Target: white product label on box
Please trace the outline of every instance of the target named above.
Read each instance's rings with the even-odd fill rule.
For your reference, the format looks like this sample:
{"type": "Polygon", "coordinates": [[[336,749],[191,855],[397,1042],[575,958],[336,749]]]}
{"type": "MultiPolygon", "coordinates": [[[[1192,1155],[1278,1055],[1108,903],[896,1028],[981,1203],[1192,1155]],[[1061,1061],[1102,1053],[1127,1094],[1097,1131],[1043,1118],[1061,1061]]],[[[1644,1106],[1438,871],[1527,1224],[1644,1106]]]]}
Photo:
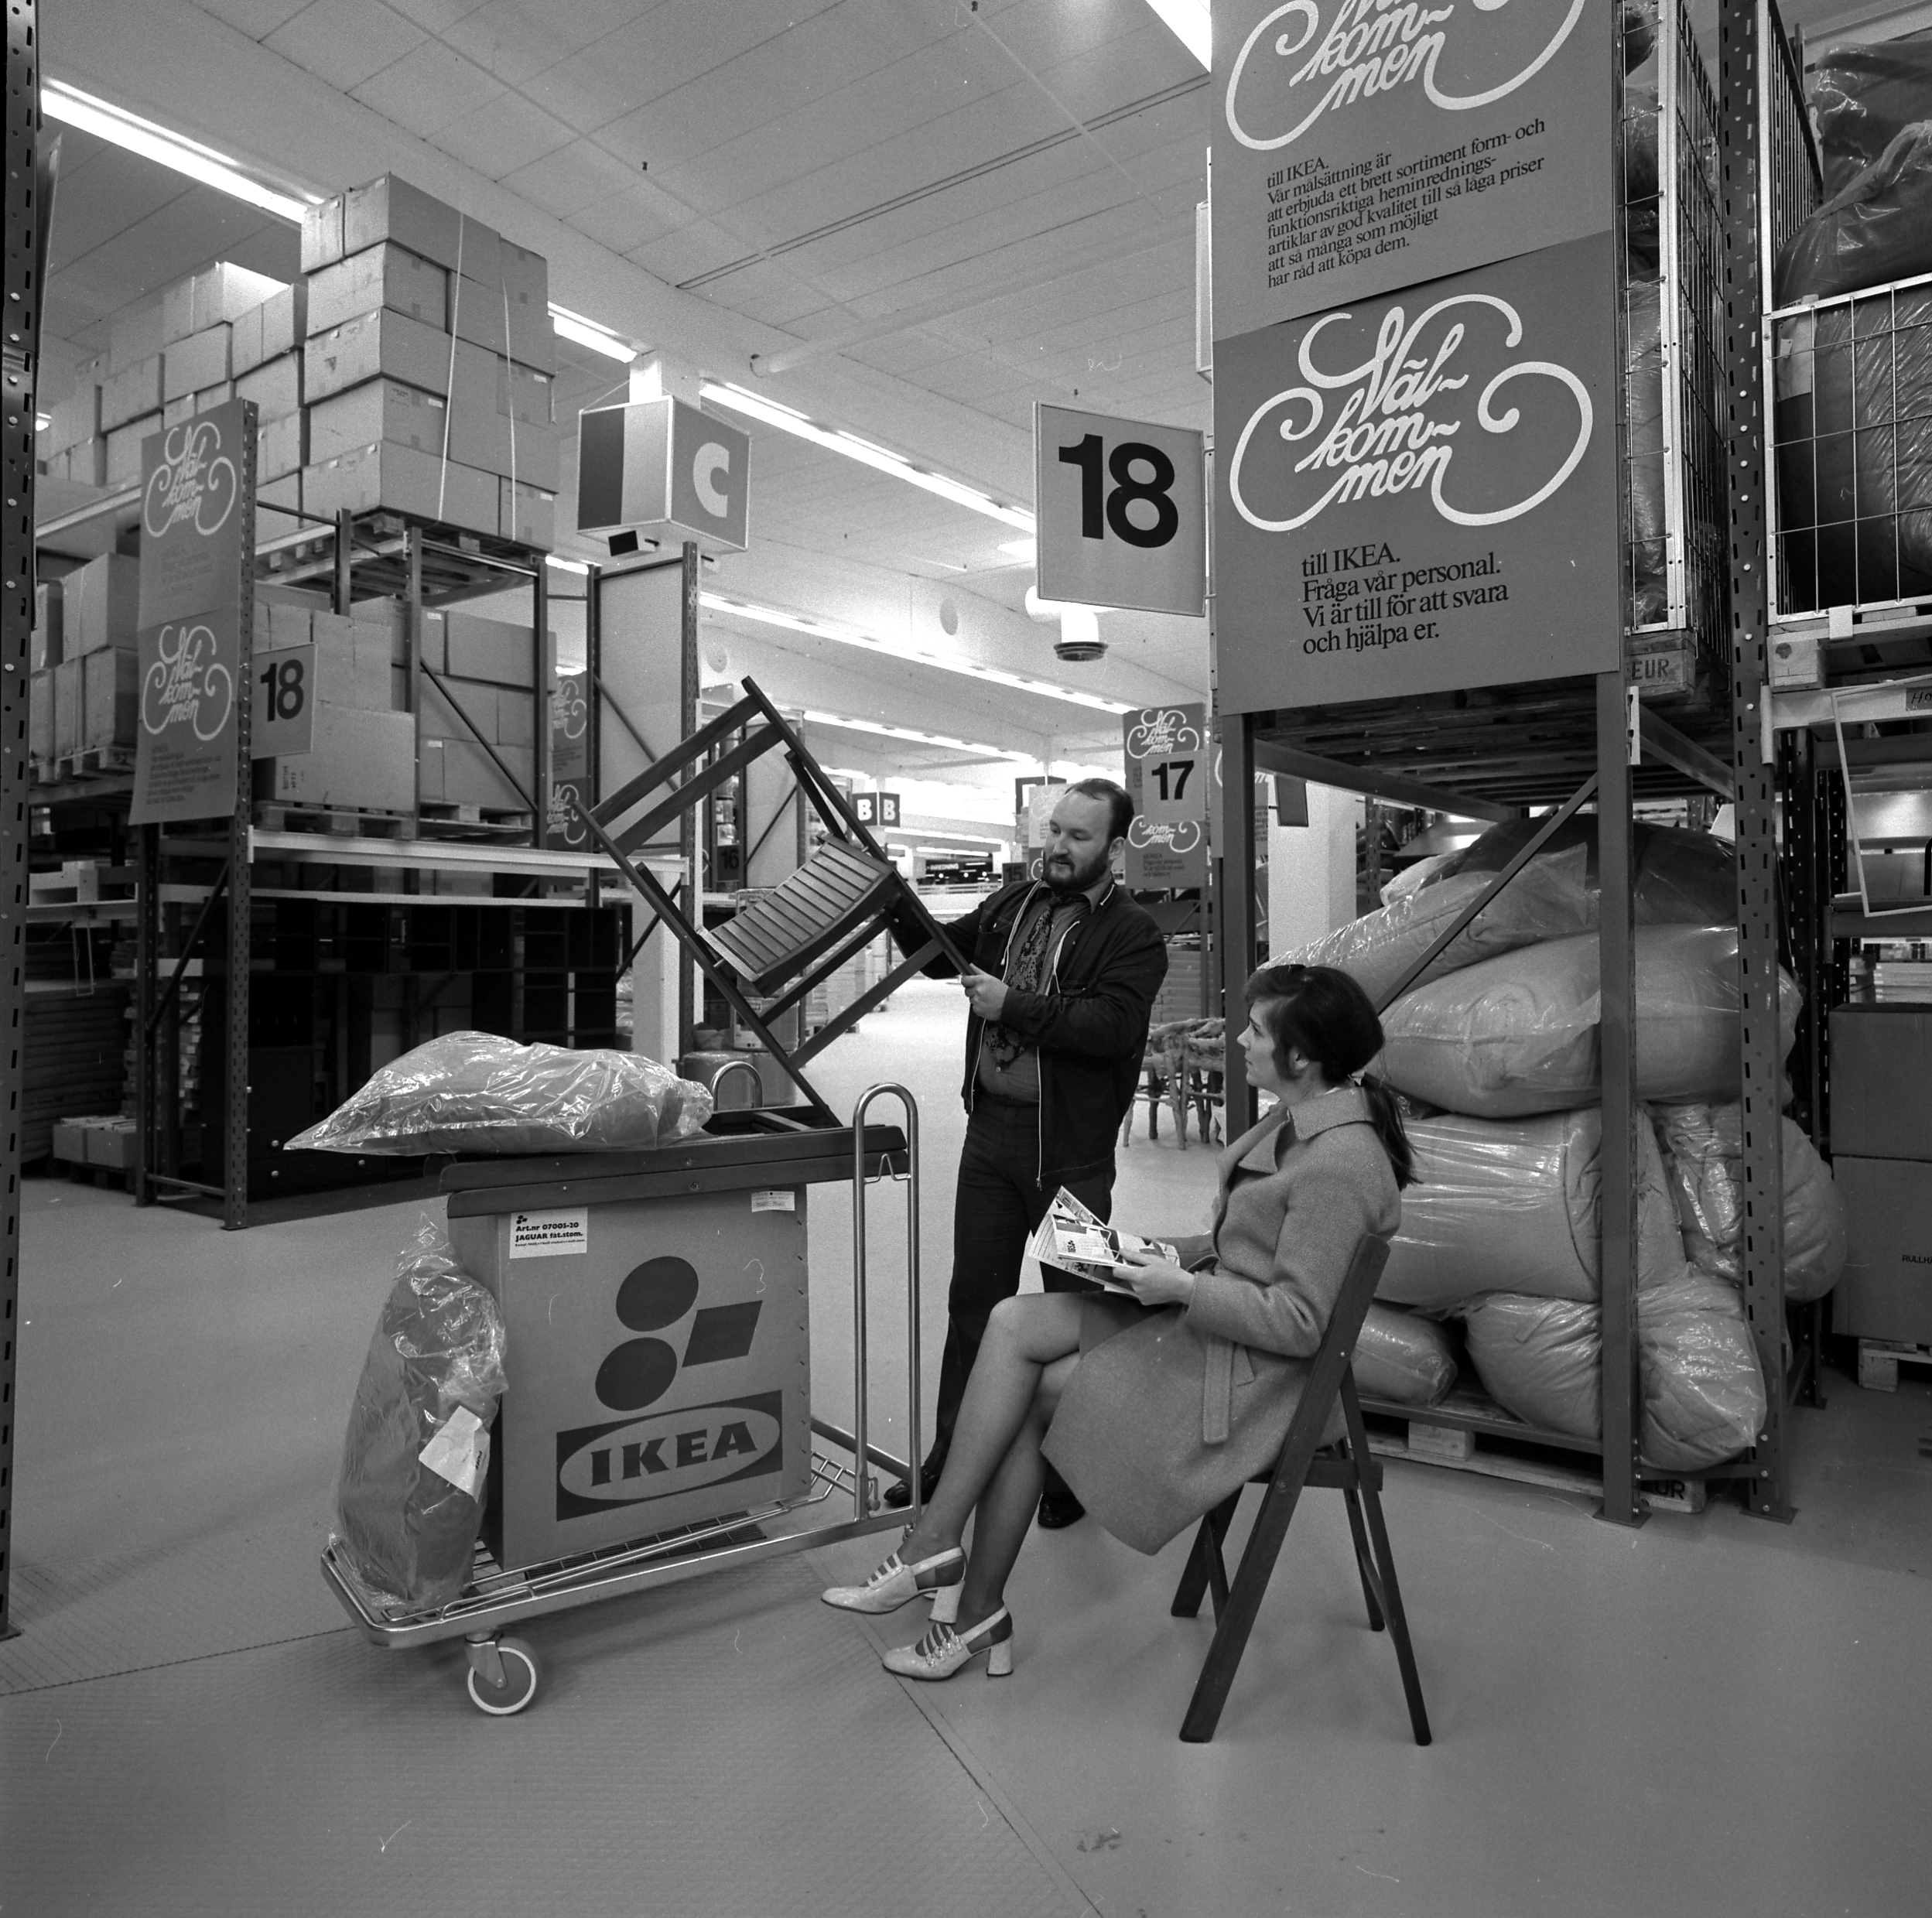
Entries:
{"type": "Polygon", "coordinates": [[[587,1209],[521,1212],[512,1214],[509,1256],[511,1259],[580,1255],[588,1253],[587,1209]]]}
{"type": "Polygon", "coordinates": [[[473,1498],[479,1498],[488,1465],[490,1438],[480,1419],[467,1407],[459,1407],[419,1453],[419,1462],[473,1498]]]}
{"type": "Polygon", "coordinates": [[[796,1193],[788,1190],[755,1190],[751,1195],[751,1209],[754,1213],[775,1212],[795,1212],[796,1209],[796,1193]]]}

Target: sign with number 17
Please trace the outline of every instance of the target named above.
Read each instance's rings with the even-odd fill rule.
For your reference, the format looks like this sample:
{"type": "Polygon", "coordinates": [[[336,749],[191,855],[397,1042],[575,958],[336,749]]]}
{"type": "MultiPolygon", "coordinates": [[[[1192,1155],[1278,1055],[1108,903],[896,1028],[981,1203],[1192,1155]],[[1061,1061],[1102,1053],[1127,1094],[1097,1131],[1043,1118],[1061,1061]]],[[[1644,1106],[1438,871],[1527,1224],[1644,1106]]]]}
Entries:
{"type": "Polygon", "coordinates": [[[1123,419],[1055,405],[1035,404],[1037,589],[1041,600],[1200,616],[1204,612],[1206,513],[1203,436],[1198,431],[1123,419]]]}

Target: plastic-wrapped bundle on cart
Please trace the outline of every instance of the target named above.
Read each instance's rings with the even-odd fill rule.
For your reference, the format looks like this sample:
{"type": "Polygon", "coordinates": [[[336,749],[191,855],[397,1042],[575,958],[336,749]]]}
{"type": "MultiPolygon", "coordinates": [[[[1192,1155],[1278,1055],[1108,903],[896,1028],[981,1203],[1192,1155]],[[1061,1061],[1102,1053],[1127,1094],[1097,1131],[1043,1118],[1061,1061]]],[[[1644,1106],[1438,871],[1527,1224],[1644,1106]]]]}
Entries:
{"type": "Polygon", "coordinates": [[[431,1041],[391,1062],[327,1119],[288,1141],[286,1148],[405,1156],[446,1152],[509,1155],[645,1148],[696,1133],[712,1115],[712,1094],[648,1057],[607,1049],[573,1050],[547,1044],[523,1044],[485,1032],[459,1031],[431,1041]]]}
{"type": "MultiPolygon", "coordinates": [[[[1654,280],[1637,280],[1629,286],[1626,385],[1630,515],[1629,535],[1632,624],[1640,627],[1659,624],[1667,617],[1664,369],[1659,287],[1654,280]]],[[[1652,168],[1655,166],[1654,104],[1651,118],[1652,168]]],[[[1654,227],[1655,201],[1650,211],[1654,227]]]]}
{"type": "Polygon", "coordinates": [[[1730,1284],[1701,1273],[1688,1271],[1678,1284],[1643,1296],[1638,1301],[1638,1343],[1643,1407],[1641,1457],[1650,1464],[1678,1471],[1701,1468],[1732,1457],[1751,1444],[1761,1428],[1767,1407],[1762,1370],[1738,1292],[1730,1284]]]}
{"type": "Polygon", "coordinates": [[[1821,299],[1878,286],[1932,271],[1932,116],[1901,128],[1878,158],[1794,231],[1778,255],[1775,281],[1778,304],[1785,306],[1808,296],[1821,299]]]}
{"type": "Polygon", "coordinates": [[[1493,1292],[1471,1302],[1463,1314],[1468,1352],[1486,1390],[1503,1407],[1538,1427],[1587,1439],[1601,1436],[1601,1333],[1599,1308],[1593,1304],[1493,1292]]]}
{"type": "MultiPolygon", "coordinates": [[[[1490,874],[1466,874],[1436,885],[1424,887],[1339,928],[1322,939],[1284,956],[1283,962],[1332,966],[1349,973],[1377,1003],[1490,882],[1490,874]]],[[[1595,923],[1596,901],[1584,886],[1585,850],[1580,846],[1531,860],[1420,976],[1424,983],[1506,951],[1586,930],[1595,923]]]]}
{"type": "Polygon", "coordinates": [[[1810,62],[1811,101],[1827,199],[1835,197],[1881,156],[1900,132],[1913,122],[1932,118],[1932,36],[1922,33],[1874,44],[1844,46],[1829,49],[1810,62]]]}
{"type": "MultiPolygon", "coordinates": [[[[1658,1107],[1653,1115],[1688,1258],[1700,1270],[1736,1285],[1742,1282],[1739,1256],[1742,1218],[1741,1107],[1733,1103],[1658,1107]]],[[[1844,1270],[1848,1250],[1846,1212],[1830,1171],[1797,1123],[1786,1117],[1781,1120],[1784,1286],[1787,1301],[1797,1304],[1821,1297],[1835,1286],[1844,1270]]]]}
{"type": "Polygon", "coordinates": [[[1352,1359],[1357,1388],[1363,1396],[1418,1406],[1438,1403],[1452,1389],[1458,1371],[1448,1332],[1437,1321],[1377,1303],[1369,1308],[1352,1359]]]}
{"type": "Polygon", "coordinates": [[[483,1514],[491,1422],[504,1386],[505,1328],[493,1297],[456,1265],[442,1226],[426,1217],[403,1256],[359,1378],[346,1435],[337,1489],[338,1537],[344,1554],[361,1582],[378,1597],[415,1608],[441,1605],[455,1597],[467,1578],[483,1514]]]}
{"type": "Polygon", "coordinates": [[[1633,283],[1650,279],[1651,306],[1655,306],[1654,278],[1660,267],[1660,174],[1658,142],[1659,111],[1655,85],[1633,84],[1626,87],[1623,112],[1626,244],[1633,283]]]}
{"type": "MultiPolygon", "coordinates": [[[[1407,1128],[1415,1161],[1416,1181],[1404,1191],[1402,1221],[1377,1291],[1380,1300],[1437,1311],[1454,1309],[1483,1292],[1498,1291],[1588,1302],[1600,1296],[1601,1110],[1588,1109],[1519,1119],[1493,1120],[1448,1114],[1409,1122],[1407,1128]]],[[[1645,1127],[1637,1135],[1638,1236],[1636,1284],[1643,1290],[1681,1279],[1685,1253],[1657,1142],[1645,1127]]]]}
{"type": "MultiPolygon", "coordinates": [[[[1599,1098],[1598,938],[1588,935],[1520,949],[1411,990],[1382,1015],[1387,1041],[1378,1069],[1401,1092],[1452,1112],[1494,1118],[1575,1109],[1599,1098]]],[[[1741,1070],[1738,937],[1734,928],[1648,925],[1636,932],[1636,1094],[1641,1099],[1678,1102],[1722,1098],[1738,1085],[1741,1070]]],[[[1781,1024],[1788,1050],[1800,1002],[1795,984],[1780,976],[1781,1024]]]]}
{"type": "MultiPolygon", "coordinates": [[[[1636,923],[1712,925],[1736,923],[1737,906],[1735,852],[1730,844],[1708,833],[1638,822],[1631,828],[1636,867],[1632,891],[1636,923]]],[[[1426,884],[1434,885],[1462,872],[1499,872],[1540,828],[1542,822],[1532,819],[1506,821],[1492,826],[1447,862],[1426,884]]],[[[1597,819],[1588,813],[1575,815],[1553,833],[1547,850],[1554,853],[1580,845],[1586,850],[1585,885],[1594,894],[1599,889],[1597,819]]]]}

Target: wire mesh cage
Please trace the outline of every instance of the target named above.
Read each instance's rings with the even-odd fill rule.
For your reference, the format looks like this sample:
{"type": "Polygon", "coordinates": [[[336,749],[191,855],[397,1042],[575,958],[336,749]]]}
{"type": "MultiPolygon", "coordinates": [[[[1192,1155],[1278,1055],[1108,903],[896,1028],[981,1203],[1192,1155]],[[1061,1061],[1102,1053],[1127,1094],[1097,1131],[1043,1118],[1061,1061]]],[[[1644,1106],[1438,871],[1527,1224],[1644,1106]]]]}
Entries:
{"type": "Polygon", "coordinates": [[[1721,657],[1726,570],[1721,277],[1722,232],[1717,177],[1718,101],[1682,0],[1660,0],[1654,25],[1626,14],[1623,107],[1626,476],[1629,507],[1625,617],[1638,658],[1674,656],[1685,665],[1721,657]]]}

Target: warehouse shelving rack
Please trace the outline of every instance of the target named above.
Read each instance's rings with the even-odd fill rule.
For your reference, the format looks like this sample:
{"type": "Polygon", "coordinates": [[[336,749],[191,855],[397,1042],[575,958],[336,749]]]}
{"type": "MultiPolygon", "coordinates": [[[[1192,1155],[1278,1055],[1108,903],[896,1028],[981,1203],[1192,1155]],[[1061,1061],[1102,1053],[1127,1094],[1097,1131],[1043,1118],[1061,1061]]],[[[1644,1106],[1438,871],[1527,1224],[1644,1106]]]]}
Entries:
{"type": "MultiPolygon", "coordinates": [[[[1791,1517],[1786,1429],[1796,1389],[1816,1390],[1816,1338],[1788,1357],[1783,1285],[1780,1119],[1785,1080],[1776,1000],[1779,962],[1795,956],[1780,911],[1778,767],[1763,751],[1767,672],[1761,390],[1757,19],[1771,0],[1722,0],[1718,87],[1704,86],[1682,9],[1667,5],[1660,23],[1662,125],[1681,162],[1659,169],[1680,197],[1660,210],[1663,258],[1676,260],[1679,344],[1664,389],[1677,395],[1674,439],[1667,405],[1667,488],[1678,500],[1670,610],[1695,663],[1688,681],[1654,678],[1642,664],[1652,635],[1629,628],[1621,669],[1589,679],[1531,682],[1415,699],[1251,716],[1222,721],[1223,799],[1216,868],[1227,934],[1222,978],[1226,1003],[1236,1003],[1257,931],[1252,879],[1256,851],[1247,791],[1258,773],[1293,774],[1386,802],[1490,820],[1593,804],[1599,825],[1603,1190],[1626,1195],[1623,1205],[1605,1205],[1601,1246],[1602,1431],[1600,1443],[1540,1431],[1482,1403],[1381,1408],[1407,1421],[1584,1455],[1599,1465],[1602,1517],[1634,1527],[1647,1516],[1646,1482],[1735,1482],[1750,1513],[1781,1521],[1791,1517]],[[1690,1475],[1647,1468],[1640,1458],[1635,1322],[1634,948],[1631,880],[1631,808],[1636,799],[1708,795],[1735,805],[1741,986],[1744,1307],[1766,1383],[1767,1415],[1756,1442],[1733,1461],[1690,1475]],[[1722,430],[1722,468],[1713,471],[1700,419],[1722,430]]],[[[1237,1048],[1229,1048],[1226,1085],[1231,1132],[1250,1122],[1254,1109],[1237,1048]]]]}

